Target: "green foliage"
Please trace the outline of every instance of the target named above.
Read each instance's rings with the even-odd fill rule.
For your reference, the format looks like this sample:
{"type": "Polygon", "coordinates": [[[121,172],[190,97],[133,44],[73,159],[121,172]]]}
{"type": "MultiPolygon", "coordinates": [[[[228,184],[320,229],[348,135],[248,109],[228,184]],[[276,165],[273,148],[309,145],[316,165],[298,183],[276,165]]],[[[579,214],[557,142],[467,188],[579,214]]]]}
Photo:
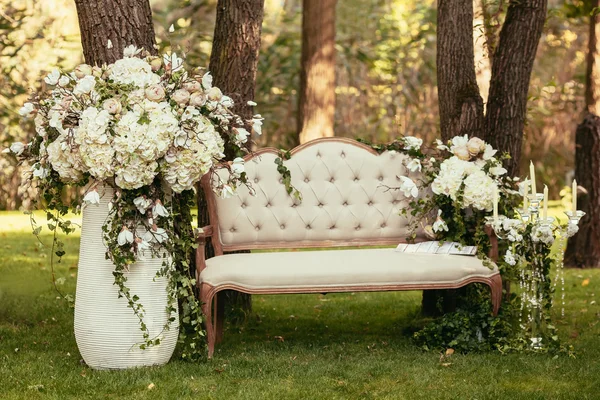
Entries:
{"type": "Polygon", "coordinates": [[[277,170],[280,174],[282,178],[282,181],[285,186],[286,192],[296,200],[298,201],[302,201],[302,196],[300,192],[292,185],[291,180],[291,173],[287,167],[284,163],[284,160],[289,160],[291,157],[291,152],[284,150],[280,150],[279,157],[274,160],[274,162],[277,166],[277,170]]]}

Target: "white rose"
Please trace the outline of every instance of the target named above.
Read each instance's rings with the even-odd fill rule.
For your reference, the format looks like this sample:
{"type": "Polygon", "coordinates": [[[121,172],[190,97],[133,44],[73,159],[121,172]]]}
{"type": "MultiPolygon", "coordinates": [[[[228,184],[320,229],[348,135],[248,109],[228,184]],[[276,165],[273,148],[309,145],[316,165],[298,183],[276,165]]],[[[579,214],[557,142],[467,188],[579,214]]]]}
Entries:
{"type": "Polygon", "coordinates": [[[487,144],[485,148],[484,153],[482,157],[486,161],[491,159],[497,152],[491,145],[487,144]]]}
{"type": "Polygon", "coordinates": [[[418,189],[415,183],[409,178],[404,176],[400,176],[401,184],[400,189],[403,193],[405,197],[411,197],[415,198],[418,197],[418,189]]]}
{"type": "Polygon", "coordinates": [[[454,147],[452,151],[459,159],[466,161],[470,160],[471,156],[470,152],[469,151],[466,146],[462,146],[458,147],[454,147]]]}
{"type": "Polygon", "coordinates": [[[53,69],[52,71],[44,80],[48,85],[52,85],[53,86],[57,84],[60,78],[60,73],[58,69],[53,69]]]}
{"type": "Polygon", "coordinates": [[[165,92],[163,87],[159,84],[153,84],[145,89],[145,95],[147,99],[153,101],[158,102],[162,101],[165,97],[165,92]]]}
{"type": "Polygon", "coordinates": [[[406,166],[411,172],[415,172],[420,171],[422,167],[419,159],[411,159],[410,162],[407,163],[406,166]]]}
{"type": "Polygon", "coordinates": [[[87,94],[89,93],[94,89],[96,82],[94,77],[90,75],[88,75],[81,79],[80,79],[73,90],[73,93],[77,95],[87,94]]]}
{"type": "Polygon", "coordinates": [[[16,155],[16,156],[20,156],[23,152],[25,148],[25,146],[23,143],[19,142],[16,142],[12,143],[9,149],[9,151],[16,155]]]}
{"type": "Polygon", "coordinates": [[[202,79],[202,85],[205,90],[208,90],[213,87],[212,86],[213,77],[211,76],[210,72],[206,72],[203,76],[202,79]]]}
{"type": "Polygon", "coordinates": [[[207,92],[207,96],[209,100],[214,101],[220,101],[223,95],[220,89],[216,87],[211,87],[207,92]]]}
{"type": "Polygon", "coordinates": [[[482,152],[485,151],[486,145],[484,141],[479,138],[475,137],[474,137],[470,139],[469,140],[466,147],[471,155],[472,156],[476,156],[482,152]]]}
{"type": "Polygon", "coordinates": [[[122,111],[122,107],[121,103],[118,99],[114,98],[111,98],[104,101],[103,106],[104,110],[105,110],[110,114],[114,114],[112,115],[118,114],[122,111]]]}
{"type": "Polygon", "coordinates": [[[405,143],[404,149],[407,150],[419,150],[423,142],[423,140],[412,136],[408,136],[404,137],[404,145],[405,143]]]}
{"type": "Polygon", "coordinates": [[[88,75],[92,75],[92,68],[90,65],[84,64],[80,64],[73,71],[75,75],[78,79],[80,79],[88,75]]]}
{"type": "Polygon", "coordinates": [[[178,89],[171,95],[171,99],[175,101],[176,103],[181,104],[185,104],[189,101],[190,97],[190,93],[186,90],[182,89],[178,89]]]}
{"type": "Polygon", "coordinates": [[[231,167],[231,170],[234,176],[238,177],[242,176],[241,175],[245,170],[245,166],[244,164],[245,162],[243,158],[238,157],[233,160],[231,167]]]}
{"type": "Polygon", "coordinates": [[[35,108],[33,104],[29,102],[26,102],[19,110],[19,115],[24,116],[22,117],[28,118],[32,117],[35,111],[35,108]]]}
{"type": "Polygon", "coordinates": [[[192,93],[200,91],[202,88],[201,83],[195,80],[191,80],[183,83],[183,88],[189,92],[192,93]]]}
{"type": "Polygon", "coordinates": [[[490,174],[497,176],[499,176],[503,175],[507,173],[507,170],[504,168],[500,166],[496,166],[498,167],[493,167],[489,169],[490,174]]]}
{"type": "Polygon", "coordinates": [[[197,107],[202,107],[206,102],[206,97],[204,93],[200,92],[195,92],[191,94],[190,99],[190,105],[197,107]]]}

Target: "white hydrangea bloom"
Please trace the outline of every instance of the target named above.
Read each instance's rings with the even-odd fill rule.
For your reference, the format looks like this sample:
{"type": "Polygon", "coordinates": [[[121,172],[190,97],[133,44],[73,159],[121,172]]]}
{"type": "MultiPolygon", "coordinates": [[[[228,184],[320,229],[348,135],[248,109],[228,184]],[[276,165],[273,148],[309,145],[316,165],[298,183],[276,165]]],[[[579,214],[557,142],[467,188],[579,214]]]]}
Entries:
{"type": "Polygon", "coordinates": [[[158,172],[158,163],[153,160],[148,162],[135,155],[131,155],[125,164],[117,165],[115,169],[115,184],[123,189],[136,189],[151,184],[158,172]]]}
{"type": "Polygon", "coordinates": [[[507,249],[507,250],[504,256],[504,259],[506,263],[512,266],[516,265],[517,261],[514,254],[512,253],[510,249],[507,249]]]}
{"type": "Polygon", "coordinates": [[[119,59],[111,67],[109,78],[115,82],[123,84],[133,84],[138,87],[141,88],[160,82],[160,76],[153,72],[150,64],[143,60],[135,57],[119,59]]]}
{"type": "Polygon", "coordinates": [[[493,194],[497,187],[496,183],[484,171],[480,170],[469,175],[464,181],[463,206],[466,207],[472,206],[476,209],[481,210],[491,211],[493,206],[493,194]]]}
{"type": "Polygon", "coordinates": [[[462,160],[455,156],[453,156],[444,161],[440,166],[440,170],[437,177],[433,181],[431,186],[432,190],[435,194],[443,194],[449,196],[452,200],[456,200],[456,195],[462,184],[465,176],[479,169],[477,166],[472,163],[462,160]]]}
{"type": "Polygon", "coordinates": [[[49,161],[52,167],[65,181],[74,182],[81,180],[86,169],[85,167],[79,151],[73,148],[69,144],[69,136],[65,134],[61,134],[58,138],[47,146],[48,161],[49,161]]]}
{"type": "Polygon", "coordinates": [[[534,242],[541,242],[547,245],[553,244],[554,240],[554,233],[551,225],[536,225],[532,230],[531,237],[534,242]]]}

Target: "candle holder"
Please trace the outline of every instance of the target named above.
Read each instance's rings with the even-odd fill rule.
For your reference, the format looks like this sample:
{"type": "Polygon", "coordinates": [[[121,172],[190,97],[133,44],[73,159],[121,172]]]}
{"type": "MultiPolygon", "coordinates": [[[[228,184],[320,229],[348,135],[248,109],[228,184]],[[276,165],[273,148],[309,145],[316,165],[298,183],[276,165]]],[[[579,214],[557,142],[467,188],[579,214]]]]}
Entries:
{"type": "Polygon", "coordinates": [[[496,233],[497,235],[502,226],[503,222],[507,217],[503,215],[499,215],[496,219],[494,217],[490,216],[485,217],[486,223],[486,225],[488,225],[492,227],[496,233]]]}
{"type": "Polygon", "coordinates": [[[575,211],[577,212],[570,211],[566,211],[564,212],[567,216],[569,219],[569,223],[571,223],[578,224],[582,217],[583,218],[586,214],[586,213],[580,210],[575,211]]]}
{"type": "Polygon", "coordinates": [[[529,203],[529,211],[531,218],[536,217],[539,213],[539,209],[542,199],[543,201],[544,195],[541,193],[534,193],[536,194],[532,194],[528,195],[529,203]]]}
{"type": "Polygon", "coordinates": [[[530,220],[531,214],[530,216],[529,208],[523,208],[518,210],[518,214],[521,220],[526,223],[530,220]]]}
{"type": "Polygon", "coordinates": [[[540,225],[546,226],[550,226],[554,224],[555,218],[551,217],[548,217],[544,218],[540,217],[537,221],[540,225]]]}

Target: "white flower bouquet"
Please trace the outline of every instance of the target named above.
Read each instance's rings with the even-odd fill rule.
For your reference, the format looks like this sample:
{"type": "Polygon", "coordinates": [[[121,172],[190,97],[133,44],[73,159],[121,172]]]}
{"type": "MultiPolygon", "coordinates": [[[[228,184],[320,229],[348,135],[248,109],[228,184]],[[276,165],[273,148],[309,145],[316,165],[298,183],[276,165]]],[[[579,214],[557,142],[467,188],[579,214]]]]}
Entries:
{"type": "MultiPolygon", "coordinates": [[[[36,137],[28,144],[14,143],[9,150],[32,164],[32,176],[37,179],[76,184],[91,178],[98,182],[113,180],[116,188],[130,190],[149,185],[158,177],[162,178],[171,190],[176,193],[191,189],[213,164],[223,159],[225,142],[242,151],[251,131],[260,134],[262,119],[259,114],[247,122],[232,112],[233,100],[212,84],[212,77],[208,71],[184,69],[183,59],[175,53],[157,57],[131,46],[124,50],[124,57],[112,64],[99,67],[82,64],[69,74],[56,69],[45,78],[49,90],[24,105],[19,112],[25,117],[35,119],[36,137]]],[[[216,190],[220,192],[230,190],[225,186],[236,182],[221,182],[216,190]]],[[[239,179],[240,173],[231,175],[233,180],[239,179]]]]}
{"type": "MultiPolygon", "coordinates": [[[[101,238],[106,248],[106,257],[114,266],[113,274],[119,297],[124,297],[140,323],[144,338],[139,347],[146,348],[160,343],[159,337],[153,337],[144,321],[145,310],[139,299],[126,285],[128,268],[149,254],[164,260],[159,275],[169,278],[168,304],[180,305],[181,330],[178,339],[187,345],[181,356],[194,359],[202,356],[204,335],[200,305],[194,294],[195,280],[190,267],[195,244],[190,208],[194,205],[193,187],[216,163],[223,162],[228,154],[230,174],[228,180],[214,182],[214,191],[223,196],[231,196],[239,184],[246,184],[243,155],[248,153],[246,146],[252,133],[261,134],[262,117],[258,114],[246,120],[233,112],[234,100],[212,84],[211,73],[202,69],[189,69],[176,53],[156,56],[130,45],[124,51],[124,57],[109,65],[99,66],[80,65],[71,72],[54,70],[45,78],[46,90],[30,99],[20,110],[21,116],[35,120],[35,134],[29,144],[13,143],[6,151],[30,166],[28,181],[34,183],[40,191],[50,230],[74,231],[73,226],[64,216],[71,210],[78,211],[85,204],[100,204],[102,196],[111,192],[104,214],[101,238]],[[63,189],[66,185],[86,188],[83,198],[68,205],[64,200],[63,189]]],[[[62,243],[55,238],[53,250],[60,258],[64,253],[62,243]]],[[[167,330],[173,319],[169,314],[167,330]]],[[[177,311],[170,305],[169,313],[177,311]]],[[[33,229],[39,235],[40,228],[33,229]]]]}

